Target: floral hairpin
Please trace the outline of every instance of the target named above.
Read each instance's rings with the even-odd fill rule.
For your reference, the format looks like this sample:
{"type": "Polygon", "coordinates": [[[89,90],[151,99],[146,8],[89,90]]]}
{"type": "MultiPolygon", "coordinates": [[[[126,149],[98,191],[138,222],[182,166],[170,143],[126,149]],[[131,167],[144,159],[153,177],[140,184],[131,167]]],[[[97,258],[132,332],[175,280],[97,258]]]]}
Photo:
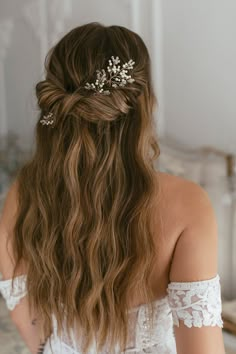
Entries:
{"type": "Polygon", "coordinates": [[[127,62],[121,66],[119,65],[120,61],[119,57],[114,58],[113,55],[109,61],[109,65],[106,72],[104,69],[96,71],[97,75],[97,79],[96,79],[95,83],[87,83],[84,87],[88,90],[92,90],[98,93],[106,95],[110,95],[110,89],[104,89],[104,85],[109,86],[114,88],[126,86],[128,83],[133,83],[135,80],[131,76],[127,74],[129,70],[132,70],[135,63],[132,59],[127,62]]]}
{"type": "Polygon", "coordinates": [[[54,120],[55,119],[49,119],[53,117],[53,113],[51,112],[47,113],[49,114],[43,116],[43,119],[40,120],[40,123],[44,125],[47,124],[45,125],[53,124],[54,120]]]}

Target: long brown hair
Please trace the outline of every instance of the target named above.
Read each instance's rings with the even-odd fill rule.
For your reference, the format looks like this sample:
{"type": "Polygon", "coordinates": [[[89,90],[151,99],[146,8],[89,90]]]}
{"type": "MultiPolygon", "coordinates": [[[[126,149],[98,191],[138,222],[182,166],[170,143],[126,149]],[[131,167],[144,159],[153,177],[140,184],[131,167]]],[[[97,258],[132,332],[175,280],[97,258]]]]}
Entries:
{"type": "Polygon", "coordinates": [[[21,260],[27,265],[27,284],[30,308],[36,309],[41,318],[43,336],[47,339],[52,329],[52,313],[57,320],[59,334],[65,321],[68,330],[74,326],[84,330],[86,341],[83,349],[85,353],[96,335],[99,351],[110,337],[111,348],[118,341],[124,349],[127,341],[128,305],[133,290],[138,291],[148,304],[154,298],[149,280],[156,253],[151,225],[154,196],[158,191],[157,175],[153,164],[160,152],[155,133],[152,111],[155,99],[151,82],[150,60],[147,48],[139,35],[121,26],[104,26],[98,23],[91,23],[72,29],[50,50],[46,60],[46,78],[35,86],[40,111],[39,118],[35,128],[36,146],[33,156],[22,167],[17,174],[19,203],[18,213],[14,230],[13,248],[16,262],[14,277],[21,260]],[[135,82],[124,87],[111,88],[111,94],[106,96],[84,89],[86,82],[95,82],[97,69],[105,68],[112,55],[119,57],[122,64],[131,59],[136,62],[132,73],[135,82]],[[48,112],[53,112],[56,121],[54,126],[43,125],[38,121],[48,112]]]}

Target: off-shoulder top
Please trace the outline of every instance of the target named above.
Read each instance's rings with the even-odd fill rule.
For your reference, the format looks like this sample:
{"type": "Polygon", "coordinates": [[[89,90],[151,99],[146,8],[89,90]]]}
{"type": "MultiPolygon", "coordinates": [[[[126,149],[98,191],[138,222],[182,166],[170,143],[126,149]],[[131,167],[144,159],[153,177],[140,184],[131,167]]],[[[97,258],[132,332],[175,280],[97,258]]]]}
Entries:
{"type": "MultiPolygon", "coordinates": [[[[127,353],[139,354],[143,353],[160,354],[176,354],[176,345],[174,331],[174,325],[178,327],[181,320],[186,327],[218,326],[222,328],[223,324],[221,315],[222,308],[220,278],[218,274],[212,279],[188,282],[169,282],[166,296],[153,302],[155,310],[154,315],[154,331],[150,333],[148,324],[150,320],[147,313],[147,304],[143,304],[137,307],[132,308],[128,311],[129,315],[129,327],[128,344],[125,351],[121,351],[118,346],[114,349],[113,353],[109,353],[104,346],[104,351],[97,353],[95,344],[90,350],[88,354],[120,354],[127,353]]],[[[81,354],[81,345],[79,337],[74,334],[72,329],[71,335],[64,333],[59,337],[57,334],[57,325],[55,317],[53,315],[53,331],[44,348],[43,354],[81,354]]],[[[25,274],[15,278],[13,282],[13,291],[11,291],[12,279],[0,281],[0,291],[5,299],[8,310],[13,310],[23,297],[27,294],[26,285],[27,278],[25,274]]]]}

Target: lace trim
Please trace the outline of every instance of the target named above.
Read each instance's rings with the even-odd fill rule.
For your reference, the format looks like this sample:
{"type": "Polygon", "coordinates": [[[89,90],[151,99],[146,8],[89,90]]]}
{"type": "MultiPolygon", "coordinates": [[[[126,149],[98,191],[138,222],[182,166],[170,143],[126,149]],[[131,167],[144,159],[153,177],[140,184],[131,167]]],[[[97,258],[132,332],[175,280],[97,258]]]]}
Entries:
{"type": "Polygon", "coordinates": [[[170,282],[167,289],[169,304],[172,312],[174,325],[179,326],[179,320],[182,320],[187,327],[218,326],[223,328],[223,323],[221,315],[222,309],[220,278],[218,274],[215,277],[208,280],[197,281],[193,282],[170,282]]]}
{"type": "Polygon", "coordinates": [[[198,281],[180,282],[172,282],[168,284],[168,289],[176,289],[185,290],[198,287],[204,288],[210,285],[218,283],[220,280],[219,274],[216,275],[216,276],[210,279],[202,280],[198,281]]]}
{"type": "Polygon", "coordinates": [[[13,310],[17,304],[19,304],[20,300],[27,294],[26,285],[26,275],[20,275],[22,276],[18,276],[13,279],[13,290],[12,287],[12,279],[2,280],[0,282],[0,292],[5,300],[6,302],[7,307],[9,310],[13,310]]]}
{"type": "MultiPolygon", "coordinates": [[[[220,278],[218,274],[213,278],[206,280],[191,282],[172,282],[168,284],[167,293],[167,297],[153,302],[157,305],[155,320],[156,324],[154,332],[157,331],[154,336],[150,338],[149,325],[149,319],[146,312],[147,303],[131,309],[131,313],[137,312],[138,316],[136,328],[134,330],[136,339],[133,347],[127,348],[125,352],[135,352],[135,350],[149,351],[151,353],[162,345],[166,345],[166,337],[173,338],[172,317],[174,325],[179,326],[179,320],[182,320],[187,327],[218,326],[223,328],[223,322],[221,317],[222,307],[221,299],[220,278]]],[[[13,281],[13,292],[11,288],[12,279],[0,281],[0,291],[5,299],[9,309],[13,310],[14,308],[27,293],[26,286],[26,275],[17,276],[13,281]]],[[[69,343],[62,343],[65,341],[60,341],[60,345],[64,346],[62,352],[77,353],[76,349],[70,348],[69,343]]],[[[58,346],[59,338],[55,336],[55,349],[58,346]]],[[[53,324],[55,335],[57,325],[55,320],[53,324]]],[[[48,346],[44,353],[49,353],[48,346]]]]}

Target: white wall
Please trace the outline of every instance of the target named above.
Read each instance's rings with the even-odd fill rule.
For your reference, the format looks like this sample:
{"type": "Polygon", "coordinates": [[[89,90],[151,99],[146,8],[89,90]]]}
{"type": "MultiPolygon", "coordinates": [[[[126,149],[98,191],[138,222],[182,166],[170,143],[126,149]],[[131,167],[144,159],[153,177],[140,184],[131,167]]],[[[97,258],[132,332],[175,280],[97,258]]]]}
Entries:
{"type": "Polygon", "coordinates": [[[176,1],[170,0],[163,0],[163,40],[164,48],[163,55],[164,71],[165,123],[166,134],[173,137],[189,146],[194,147],[205,145],[211,146],[229,152],[236,153],[236,33],[236,23],[235,19],[236,9],[236,0],[180,0],[176,1]]]}

